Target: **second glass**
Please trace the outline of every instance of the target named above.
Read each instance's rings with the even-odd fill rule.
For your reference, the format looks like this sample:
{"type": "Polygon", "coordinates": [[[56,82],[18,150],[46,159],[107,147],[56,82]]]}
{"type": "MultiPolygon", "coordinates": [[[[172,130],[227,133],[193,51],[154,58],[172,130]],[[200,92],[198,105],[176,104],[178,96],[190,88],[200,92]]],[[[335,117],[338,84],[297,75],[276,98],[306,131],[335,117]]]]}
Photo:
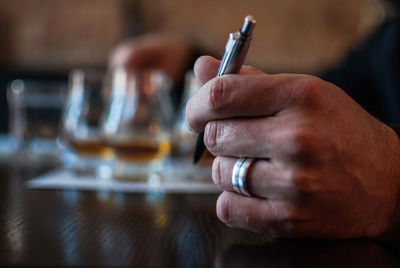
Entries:
{"type": "Polygon", "coordinates": [[[110,99],[103,123],[103,132],[107,139],[109,146],[113,149],[115,156],[114,170],[113,174],[115,179],[125,180],[148,181],[162,169],[164,161],[170,150],[170,127],[173,115],[173,109],[169,93],[171,82],[162,72],[129,72],[125,69],[121,68],[113,71],[112,76],[112,89],[110,99]]]}
{"type": "Polygon", "coordinates": [[[69,150],[64,156],[64,163],[67,167],[71,167],[76,171],[90,173],[99,177],[110,177],[111,167],[111,161],[113,154],[112,150],[108,145],[101,128],[104,114],[104,110],[107,104],[109,95],[111,90],[105,72],[98,70],[77,70],[71,71],[69,79],[69,91],[63,119],[63,138],[69,150]]]}

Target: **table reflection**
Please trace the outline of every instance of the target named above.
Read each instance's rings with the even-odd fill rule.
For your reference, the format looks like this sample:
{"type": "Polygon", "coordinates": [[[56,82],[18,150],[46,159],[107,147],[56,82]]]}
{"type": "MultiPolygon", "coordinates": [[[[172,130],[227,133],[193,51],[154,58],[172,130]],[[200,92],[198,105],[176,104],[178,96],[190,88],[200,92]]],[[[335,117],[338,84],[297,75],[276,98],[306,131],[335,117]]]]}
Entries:
{"type": "Polygon", "coordinates": [[[0,174],[3,179],[0,184],[1,201],[0,226],[2,231],[0,235],[0,259],[3,264],[26,265],[113,265],[117,266],[128,265],[138,267],[305,267],[398,267],[399,246],[395,244],[377,243],[371,240],[309,241],[299,240],[271,240],[268,236],[231,228],[220,222],[215,214],[216,194],[168,194],[162,193],[134,194],[111,193],[106,191],[93,192],[71,191],[37,191],[27,190],[22,183],[42,171],[31,168],[16,168],[12,165],[0,167],[0,174]]]}
{"type": "Polygon", "coordinates": [[[399,261],[383,247],[371,240],[365,239],[361,240],[320,241],[296,240],[278,240],[269,242],[263,245],[236,245],[229,248],[217,256],[215,266],[220,268],[231,267],[229,268],[242,267],[339,267],[399,267],[399,261]]]}

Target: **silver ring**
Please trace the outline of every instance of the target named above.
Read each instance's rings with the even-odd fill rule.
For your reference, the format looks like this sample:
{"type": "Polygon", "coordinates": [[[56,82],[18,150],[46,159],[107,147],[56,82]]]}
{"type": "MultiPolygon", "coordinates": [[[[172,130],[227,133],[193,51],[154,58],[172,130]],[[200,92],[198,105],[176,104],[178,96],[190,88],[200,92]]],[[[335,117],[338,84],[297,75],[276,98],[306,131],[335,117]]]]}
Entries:
{"type": "Polygon", "coordinates": [[[239,186],[239,172],[242,165],[245,162],[246,158],[239,158],[235,163],[232,173],[232,185],[234,189],[237,193],[241,194],[241,192],[239,186]]]}
{"type": "Polygon", "coordinates": [[[242,194],[246,196],[250,196],[252,195],[248,192],[247,187],[246,178],[248,171],[249,168],[254,161],[256,159],[252,158],[246,158],[244,162],[242,164],[239,170],[238,175],[238,187],[241,193],[242,194]]]}

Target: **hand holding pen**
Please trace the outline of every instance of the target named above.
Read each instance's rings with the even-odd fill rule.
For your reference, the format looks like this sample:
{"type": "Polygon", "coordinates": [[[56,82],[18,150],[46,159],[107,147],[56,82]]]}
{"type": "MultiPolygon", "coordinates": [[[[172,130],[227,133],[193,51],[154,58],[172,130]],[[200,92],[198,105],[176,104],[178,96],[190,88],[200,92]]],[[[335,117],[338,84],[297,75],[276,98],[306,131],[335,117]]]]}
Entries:
{"type": "MultiPolygon", "coordinates": [[[[245,59],[252,38],[252,34],[256,23],[255,19],[251,16],[246,16],[242,28],[238,32],[230,34],[228,41],[226,45],[225,52],[221,61],[218,71],[217,76],[221,76],[225,74],[231,74],[238,73],[245,59]]],[[[199,161],[205,149],[204,140],[204,132],[201,132],[198,137],[196,144],[193,158],[193,162],[196,163],[199,161]]]]}
{"type": "Polygon", "coordinates": [[[372,237],[393,232],[392,224],[400,222],[397,209],[400,178],[399,138],[393,130],[369,114],[340,88],[315,76],[302,74],[267,74],[248,66],[241,67],[240,75],[227,75],[216,77],[219,61],[211,57],[200,57],[194,67],[196,77],[203,85],[186,103],[186,120],[191,129],[197,132],[204,132],[204,141],[210,153],[215,156],[212,167],[212,180],[223,192],[218,198],[216,208],[217,216],[230,226],[270,234],[277,237],[347,238],[367,236],[372,237]]]}

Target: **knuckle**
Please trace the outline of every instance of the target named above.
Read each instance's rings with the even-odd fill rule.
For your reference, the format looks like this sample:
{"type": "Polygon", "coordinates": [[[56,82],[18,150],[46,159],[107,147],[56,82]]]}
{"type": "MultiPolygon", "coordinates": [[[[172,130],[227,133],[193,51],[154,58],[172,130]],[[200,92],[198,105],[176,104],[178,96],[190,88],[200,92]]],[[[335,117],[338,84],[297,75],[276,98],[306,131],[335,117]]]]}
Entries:
{"type": "Polygon", "coordinates": [[[291,170],[289,174],[289,180],[294,187],[299,193],[299,197],[301,193],[313,193],[318,191],[318,181],[314,175],[311,171],[303,167],[296,167],[291,170]]]}
{"type": "Polygon", "coordinates": [[[185,120],[190,130],[194,130],[195,121],[192,115],[191,100],[192,99],[189,99],[186,104],[185,109],[185,120]]]}
{"type": "Polygon", "coordinates": [[[189,99],[186,104],[185,107],[185,120],[190,127],[191,127],[192,120],[191,115],[190,107],[191,107],[190,103],[190,99],[189,99]]]}
{"type": "Polygon", "coordinates": [[[209,91],[209,105],[211,109],[211,110],[217,112],[225,107],[230,99],[231,89],[228,85],[223,77],[219,77],[219,78],[212,80],[209,91]]]}
{"type": "Polygon", "coordinates": [[[190,123],[191,121],[191,110],[190,112],[191,106],[191,99],[190,99],[186,102],[185,109],[185,117],[186,121],[190,123]]]}
{"type": "Polygon", "coordinates": [[[300,91],[299,94],[301,100],[306,104],[310,105],[319,103],[321,98],[320,83],[321,80],[319,78],[309,75],[302,75],[298,77],[297,84],[300,91]]]}
{"type": "Polygon", "coordinates": [[[221,139],[222,141],[223,133],[223,124],[217,121],[211,121],[207,123],[204,133],[204,142],[207,148],[210,152],[214,154],[218,153],[218,148],[219,150],[221,139]]]}
{"type": "Polygon", "coordinates": [[[231,226],[233,221],[232,216],[230,209],[230,207],[229,196],[224,191],[219,197],[217,201],[216,212],[219,219],[226,224],[231,226]]]}
{"type": "Polygon", "coordinates": [[[214,184],[218,185],[216,186],[221,186],[222,184],[221,166],[221,162],[219,157],[216,157],[213,162],[212,169],[212,177],[214,184]]]}
{"type": "Polygon", "coordinates": [[[289,138],[290,150],[293,156],[298,157],[311,157],[316,150],[318,146],[319,142],[319,138],[316,133],[308,128],[298,128],[294,130],[289,134],[289,138]]]}

